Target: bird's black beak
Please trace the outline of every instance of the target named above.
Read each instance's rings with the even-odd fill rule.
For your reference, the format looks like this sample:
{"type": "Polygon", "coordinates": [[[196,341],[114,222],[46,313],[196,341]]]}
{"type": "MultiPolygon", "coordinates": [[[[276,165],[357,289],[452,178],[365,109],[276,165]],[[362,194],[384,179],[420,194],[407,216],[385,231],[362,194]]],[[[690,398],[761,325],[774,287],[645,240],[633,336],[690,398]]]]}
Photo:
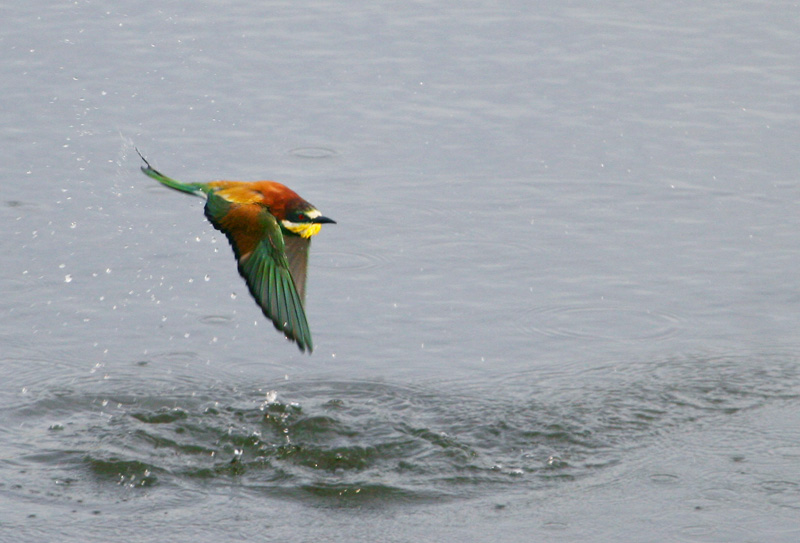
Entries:
{"type": "Polygon", "coordinates": [[[332,219],[322,216],[314,218],[311,222],[313,223],[322,224],[330,223],[331,224],[336,224],[336,221],[332,219]]]}

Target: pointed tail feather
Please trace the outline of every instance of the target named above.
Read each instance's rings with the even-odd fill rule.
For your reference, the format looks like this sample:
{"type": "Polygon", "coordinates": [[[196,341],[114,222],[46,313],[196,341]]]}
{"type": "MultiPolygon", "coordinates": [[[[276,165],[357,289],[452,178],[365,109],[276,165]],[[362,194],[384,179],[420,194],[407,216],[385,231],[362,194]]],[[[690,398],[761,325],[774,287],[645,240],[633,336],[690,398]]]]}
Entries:
{"type": "Polygon", "coordinates": [[[164,185],[175,190],[203,197],[208,193],[209,189],[206,183],[182,183],[166,176],[153,168],[137,148],[135,148],[140,157],[146,165],[140,168],[144,174],[158,181],[164,185]]]}

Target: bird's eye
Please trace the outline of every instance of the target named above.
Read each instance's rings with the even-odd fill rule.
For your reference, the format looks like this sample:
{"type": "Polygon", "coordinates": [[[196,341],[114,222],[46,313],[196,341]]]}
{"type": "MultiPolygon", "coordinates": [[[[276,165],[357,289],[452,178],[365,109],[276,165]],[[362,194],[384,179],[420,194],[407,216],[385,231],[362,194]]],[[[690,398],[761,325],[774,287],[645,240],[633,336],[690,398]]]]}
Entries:
{"type": "Polygon", "coordinates": [[[305,221],[307,218],[305,214],[301,213],[300,212],[297,216],[298,220],[301,221],[305,221]]]}

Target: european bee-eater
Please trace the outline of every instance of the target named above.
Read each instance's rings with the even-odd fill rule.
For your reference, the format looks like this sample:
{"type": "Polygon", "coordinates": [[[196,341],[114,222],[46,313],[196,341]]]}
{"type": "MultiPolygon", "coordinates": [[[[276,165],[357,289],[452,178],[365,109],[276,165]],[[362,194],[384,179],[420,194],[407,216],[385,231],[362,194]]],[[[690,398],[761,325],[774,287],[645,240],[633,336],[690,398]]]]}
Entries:
{"type": "Polygon", "coordinates": [[[136,149],[145,164],[141,169],[146,175],[173,189],[206,198],[205,215],[212,225],[227,236],[237,259],[239,272],[262,311],[287,338],[296,342],[301,351],[313,351],[312,338],[304,309],[305,289],[310,238],[319,232],[322,224],[336,222],[324,216],[312,205],[283,184],[271,181],[214,181],[206,183],[181,183],[156,171],[136,149]]]}

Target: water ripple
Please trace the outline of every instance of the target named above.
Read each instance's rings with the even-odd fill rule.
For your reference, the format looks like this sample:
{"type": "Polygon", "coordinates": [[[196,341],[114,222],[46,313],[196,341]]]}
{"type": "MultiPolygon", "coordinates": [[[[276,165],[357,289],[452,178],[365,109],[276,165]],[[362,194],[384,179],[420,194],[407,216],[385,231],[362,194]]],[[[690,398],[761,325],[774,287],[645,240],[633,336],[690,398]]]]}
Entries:
{"type": "Polygon", "coordinates": [[[668,339],[679,331],[679,320],[677,316],[668,313],[628,307],[590,306],[580,305],[539,306],[523,314],[514,323],[524,333],[531,335],[539,334],[552,337],[632,341],[647,341],[668,339]]]}
{"type": "Polygon", "coordinates": [[[289,150],[289,154],[300,158],[317,159],[321,159],[330,158],[335,156],[339,153],[333,149],[322,147],[300,147],[289,150]]]}
{"type": "MultiPolygon", "coordinates": [[[[627,453],[680,426],[695,425],[710,417],[726,417],[776,401],[798,398],[796,365],[777,361],[753,366],[740,359],[693,359],[664,361],[642,374],[596,370],[597,376],[584,376],[580,387],[551,380],[539,388],[528,386],[539,374],[507,376],[497,384],[495,398],[452,382],[423,386],[367,381],[277,381],[268,388],[212,386],[188,379],[161,384],[162,390],[110,381],[104,394],[86,392],[97,389],[98,382],[74,383],[69,387],[52,386],[22,405],[6,410],[9,427],[26,427],[24,453],[17,460],[21,474],[42,465],[67,493],[72,488],[125,488],[131,491],[165,485],[191,490],[201,483],[235,484],[251,491],[301,499],[410,501],[463,498],[520,485],[541,489],[576,481],[622,463],[627,453]]],[[[759,489],[776,501],[787,503],[797,495],[797,487],[778,480],[764,481],[759,489]]],[[[673,473],[655,471],[651,481],[665,486],[675,481],[673,473]]]]}
{"type": "Polygon", "coordinates": [[[384,256],[377,254],[350,252],[336,252],[321,250],[315,250],[314,261],[314,265],[324,268],[332,268],[354,270],[361,270],[384,266],[389,262],[384,256]]]}

